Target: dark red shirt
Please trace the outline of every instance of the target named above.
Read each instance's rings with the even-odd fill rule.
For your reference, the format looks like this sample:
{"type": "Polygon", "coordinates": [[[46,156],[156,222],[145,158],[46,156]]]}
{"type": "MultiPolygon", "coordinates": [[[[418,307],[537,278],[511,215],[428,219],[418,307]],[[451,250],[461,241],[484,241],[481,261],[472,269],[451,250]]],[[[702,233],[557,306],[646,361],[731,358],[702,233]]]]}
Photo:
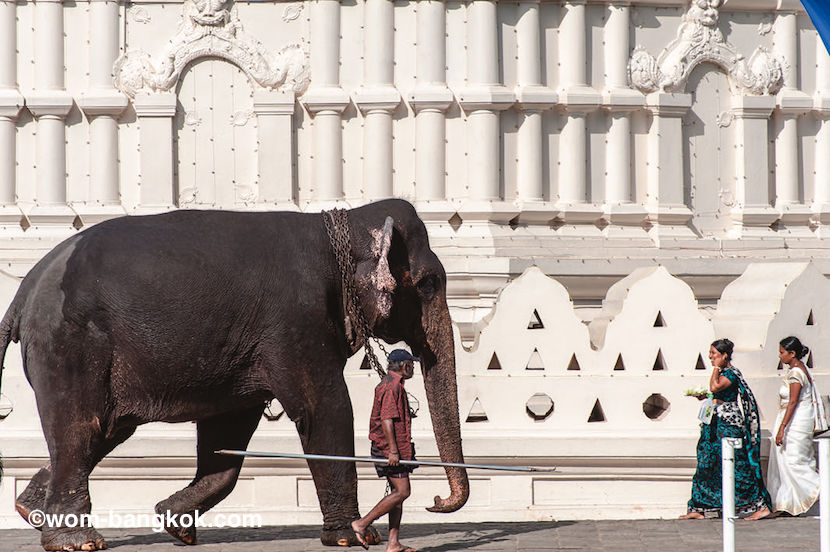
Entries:
{"type": "Polygon", "coordinates": [[[393,420],[395,439],[401,460],[412,460],[411,431],[411,418],[407,396],[404,386],[404,380],[401,373],[390,371],[376,387],[373,406],[370,418],[369,433],[369,438],[387,457],[390,449],[382,428],[382,420],[387,419],[393,420]]]}

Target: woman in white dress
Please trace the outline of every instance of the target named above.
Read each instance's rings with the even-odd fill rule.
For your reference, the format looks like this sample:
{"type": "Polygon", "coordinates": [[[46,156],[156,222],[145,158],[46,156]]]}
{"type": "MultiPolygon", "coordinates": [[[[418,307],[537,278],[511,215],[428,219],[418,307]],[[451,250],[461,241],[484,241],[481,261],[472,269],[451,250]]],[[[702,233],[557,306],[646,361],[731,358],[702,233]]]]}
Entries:
{"type": "Polygon", "coordinates": [[[814,385],[812,376],[801,360],[810,351],[798,338],[790,336],[780,341],[779,354],[780,361],[789,367],[779,390],[779,411],[775,424],[774,442],[770,449],[767,485],[776,512],[786,512],[794,516],[806,512],[818,499],[820,482],[812,440],[817,407],[814,403],[814,385]]]}

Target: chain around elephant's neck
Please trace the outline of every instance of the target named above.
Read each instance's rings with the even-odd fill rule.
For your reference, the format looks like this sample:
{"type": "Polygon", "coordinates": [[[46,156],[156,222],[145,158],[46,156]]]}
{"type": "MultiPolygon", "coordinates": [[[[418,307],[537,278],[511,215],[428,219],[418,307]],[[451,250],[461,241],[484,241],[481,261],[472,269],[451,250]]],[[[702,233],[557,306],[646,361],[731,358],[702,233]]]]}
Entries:
{"type": "Polygon", "coordinates": [[[378,339],[374,337],[359,302],[354,280],[355,268],[354,261],[351,254],[351,244],[347,211],[342,209],[333,209],[322,213],[330,243],[334,252],[341,275],[345,316],[344,320],[347,336],[352,345],[362,341],[366,356],[373,369],[383,378],[386,374],[369,343],[370,338],[374,339],[382,351],[386,354],[385,349],[378,339]]]}

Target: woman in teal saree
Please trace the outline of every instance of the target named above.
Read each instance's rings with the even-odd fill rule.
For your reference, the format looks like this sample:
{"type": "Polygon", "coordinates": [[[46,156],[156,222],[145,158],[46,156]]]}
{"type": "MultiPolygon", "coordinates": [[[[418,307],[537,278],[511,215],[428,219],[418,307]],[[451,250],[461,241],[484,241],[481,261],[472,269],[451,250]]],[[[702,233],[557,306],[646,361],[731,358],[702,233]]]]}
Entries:
{"type": "Polygon", "coordinates": [[[725,437],[739,438],[742,442],[741,447],[735,449],[735,483],[736,513],[754,521],[770,515],[771,500],[765,486],[761,467],[760,428],[757,403],[741,372],[730,363],[734,345],[729,339],[721,339],[712,343],[709,354],[714,369],[709,382],[716,408],[710,423],[701,425],[701,432],[697,447],[697,468],[693,479],[691,498],[687,505],[688,513],[680,519],[696,519],[719,516],[722,510],[722,478],[721,439],[725,437]]]}

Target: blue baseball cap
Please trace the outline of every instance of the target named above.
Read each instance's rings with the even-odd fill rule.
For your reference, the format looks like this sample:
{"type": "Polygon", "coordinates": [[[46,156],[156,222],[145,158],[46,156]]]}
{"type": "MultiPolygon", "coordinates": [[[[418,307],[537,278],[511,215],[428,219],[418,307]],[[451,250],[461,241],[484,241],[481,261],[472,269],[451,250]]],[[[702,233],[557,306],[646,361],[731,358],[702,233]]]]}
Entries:
{"type": "Polygon", "coordinates": [[[420,362],[420,360],[407,351],[403,349],[395,349],[388,354],[388,360],[394,362],[400,362],[410,360],[416,362],[420,362]]]}

